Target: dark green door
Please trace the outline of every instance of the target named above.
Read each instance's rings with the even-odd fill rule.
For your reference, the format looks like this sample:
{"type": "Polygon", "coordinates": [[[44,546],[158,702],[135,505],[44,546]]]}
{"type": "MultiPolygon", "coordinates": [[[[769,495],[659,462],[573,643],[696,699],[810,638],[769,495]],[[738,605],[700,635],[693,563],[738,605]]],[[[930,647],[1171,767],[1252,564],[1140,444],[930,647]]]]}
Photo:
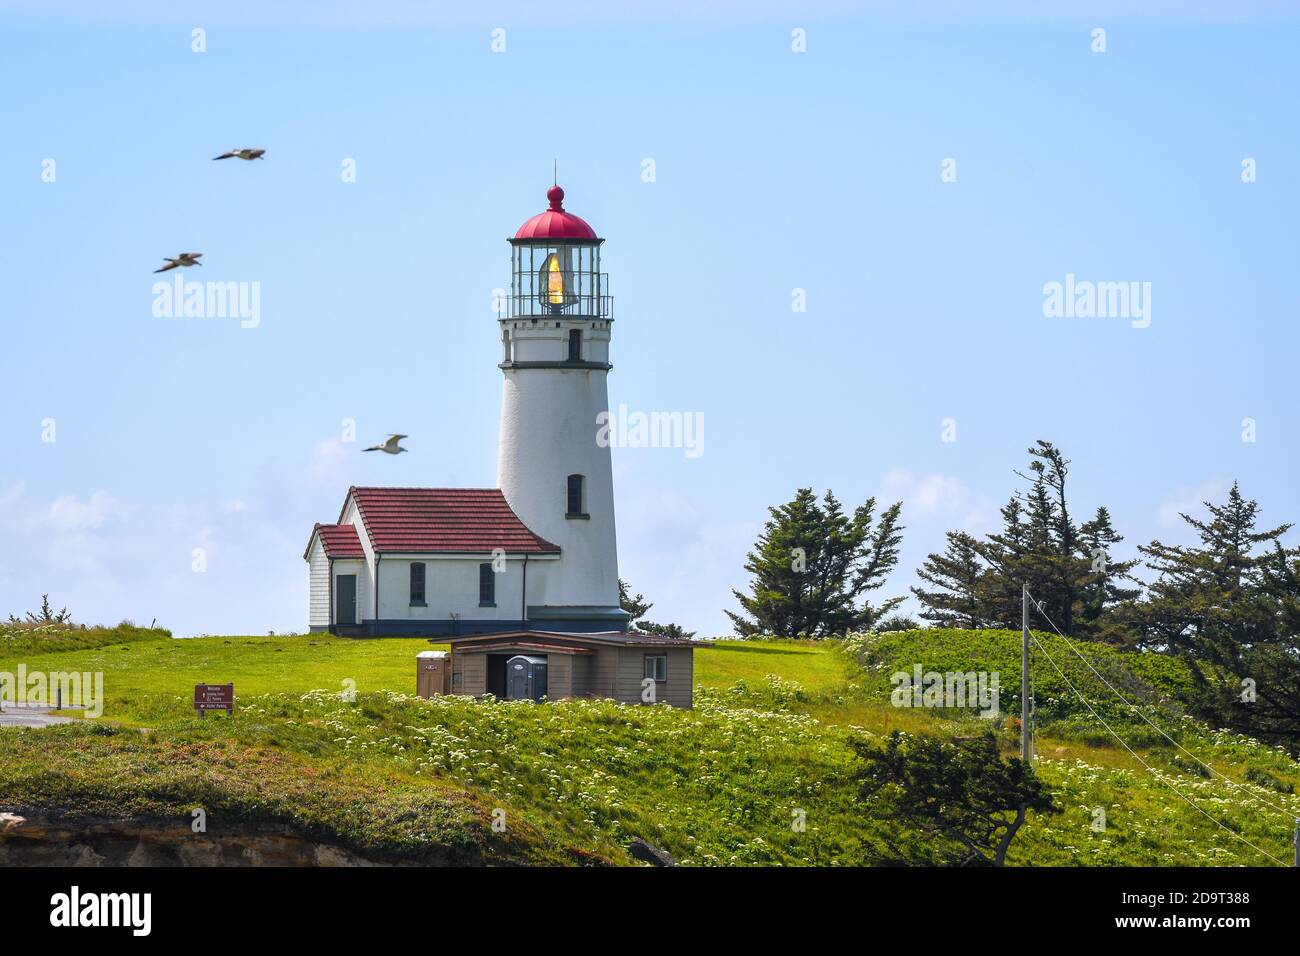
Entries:
{"type": "Polygon", "coordinates": [[[337,575],[335,579],[335,598],[336,604],[335,623],[341,625],[353,625],[357,623],[356,610],[356,574],[337,575]]]}

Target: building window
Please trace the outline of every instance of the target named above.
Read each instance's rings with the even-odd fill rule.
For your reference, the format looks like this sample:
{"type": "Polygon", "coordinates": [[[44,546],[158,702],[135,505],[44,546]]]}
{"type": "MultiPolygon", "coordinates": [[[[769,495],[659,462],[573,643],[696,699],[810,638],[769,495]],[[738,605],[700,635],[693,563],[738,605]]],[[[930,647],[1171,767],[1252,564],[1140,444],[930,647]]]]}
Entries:
{"type": "Polygon", "coordinates": [[[647,654],[644,658],[644,678],[653,680],[657,682],[667,682],[667,654],[647,654]]]}
{"type": "Polygon", "coordinates": [[[586,518],[584,494],[584,476],[576,474],[568,476],[567,482],[567,505],[566,518],[586,518]]]}
{"type": "Polygon", "coordinates": [[[568,348],[568,361],[573,362],[578,362],[582,360],[582,333],[580,329],[569,329],[568,348]]]}
{"type": "Polygon", "coordinates": [[[484,607],[495,607],[495,572],[491,562],[479,564],[479,606],[484,607]]]}
{"type": "Polygon", "coordinates": [[[410,566],[410,606],[426,606],[426,574],[426,564],[419,562],[413,562],[410,566]]]}

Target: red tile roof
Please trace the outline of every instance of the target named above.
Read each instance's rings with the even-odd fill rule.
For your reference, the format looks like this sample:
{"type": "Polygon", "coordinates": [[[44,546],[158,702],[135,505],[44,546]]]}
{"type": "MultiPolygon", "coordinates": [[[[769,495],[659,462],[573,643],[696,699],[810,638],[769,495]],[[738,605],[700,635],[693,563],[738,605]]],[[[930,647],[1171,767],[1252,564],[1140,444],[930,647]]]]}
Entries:
{"type": "Polygon", "coordinates": [[[508,553],[559,553],[561,549],[528,529],[511,508],[499,489],[445,489],[354,487],[349,490],[349,497],[355,500],[372,547],[378,552],[414,552],[485,553],[501,547],[508,553]]]}
{"type": "MultiPolygon", "coordinates": [[[[313,530],[313,537],[319,533],[327,557],[332,558],[363,558],[364,554],[356,527],[351,524],[334,524],[328,525],[317,523],[313,530]]],[[[309,538],[308,553],[312,544],[309,538]]]]}

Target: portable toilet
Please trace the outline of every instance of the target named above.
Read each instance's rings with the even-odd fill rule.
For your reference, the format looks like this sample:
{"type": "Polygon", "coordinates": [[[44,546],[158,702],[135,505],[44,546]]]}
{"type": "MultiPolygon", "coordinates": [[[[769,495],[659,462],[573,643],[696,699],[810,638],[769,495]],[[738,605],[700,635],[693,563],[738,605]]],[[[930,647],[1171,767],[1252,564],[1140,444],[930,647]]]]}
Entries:
{"type": "Polygon", "coordinates": [[[507,661],[507,699],[516,700],[530,699],[539,702],[547,693],[547,658],[543,656],[516,655],[507,661]]]}
{"type": "Polygon", "coordinates": [[[451,661],[450,652],[429,650],[417,653],[417,696],[427,698],[450,693],[451,683],[451,661]]]}

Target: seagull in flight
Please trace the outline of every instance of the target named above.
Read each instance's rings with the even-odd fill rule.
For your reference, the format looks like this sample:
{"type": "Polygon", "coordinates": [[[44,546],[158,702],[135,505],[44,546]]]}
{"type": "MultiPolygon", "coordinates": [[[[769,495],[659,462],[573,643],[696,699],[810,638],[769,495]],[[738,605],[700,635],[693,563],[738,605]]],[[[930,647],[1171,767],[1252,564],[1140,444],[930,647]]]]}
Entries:
{"type": "Polygon", "coordinates": [[[243,148],[241,149],[234,149],[213,158],[214,160],[222,160],[230,158],[239,158],[245,161],[264,158],[265,149],[257,148],[243,148]]]}
{"type": "Polygon", "coordinates": [[[393,455],[409,451],[401,446],[400,448],[399,441],[409,436],[401,434],[391,434],[384,443],[364,449],[365,452],[376,451],[380,451],[393,455]]]}
{"type": "Polygon", "coordinates": [[[188,267],[196,265],[203,265],[196,260],[202,257],[202,253],[183,252],[178,257],[174,258],[164,257],[167,264],[153,272],[158,273],[163,272],[180,267],[188,267]]]}

